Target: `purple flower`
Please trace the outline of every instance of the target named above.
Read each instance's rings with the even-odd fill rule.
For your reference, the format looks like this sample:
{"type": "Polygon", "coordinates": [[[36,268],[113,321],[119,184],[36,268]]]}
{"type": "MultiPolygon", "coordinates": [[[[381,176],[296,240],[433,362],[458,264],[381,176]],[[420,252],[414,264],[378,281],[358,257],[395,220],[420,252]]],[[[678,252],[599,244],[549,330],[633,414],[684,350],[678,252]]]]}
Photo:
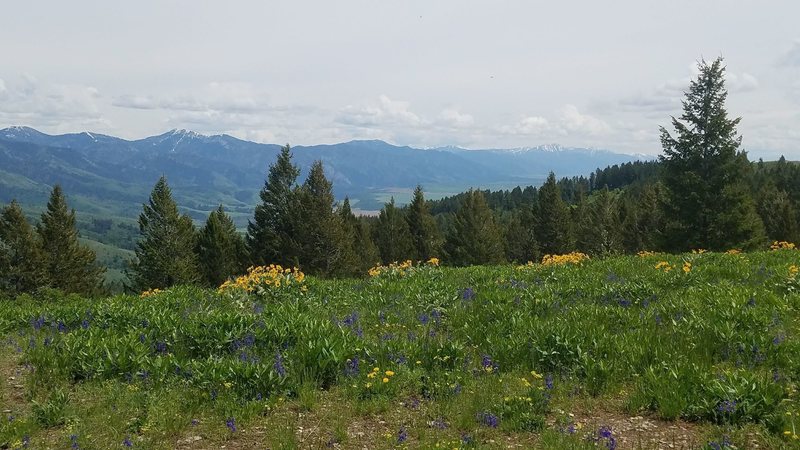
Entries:
{"type": "Polygon", "coordinates": [[[344,370],[344,374],[349,377],[357,376],[360,372],[360,366],[359,368],[360,361],[358,357],[359,356],[355,356],[351,359],[347,359],[344,370]]]}
{"type": "Polygon", "coordinates": [[[482,357],[482,361],[481,363],[484,370],[488,371],[492,371],[496,372],[499,368],[498,364],[492,360],[492,359],[488,354],[484,354],[482,357]]]}
{"type": "Polygon", "coordinates": [[[474,439],[469,434],[463,433],[462,432],[461,439],[462,444],[466,445],[470,445],[474,443],[474,439]]]}
{"type": "Polygon", "coordinates": [[[90,324],[89,320],[87,319],[83,319],[81,323],[81,328],[85,330],[89,328],[90,324]]]}
{"type": "Polygon", "coordinates": [[[551,390],[552,390],[554,386],[554,382],[553,377],[551,374],[548,374],[545,378],[545,385],[546,389],[551,390]]]}
{"type": "Polygon", "coordinates": [[[497,428],[499,424],[499,417],[489,412],[479,412],[476,417],[477,422],[483,425],[493,428],[497,428]]]}
{"type": "Polygon", "coordinates": [[[133,447],[133,444],[129,437],[127,437],[122,441],[123,446],[128,447],[133,447]]]}
{"type": "Polygon", "coordinates": [[[429,323],[430,319],[429,315],[424,313],[418,316],[419,320],[422,325],[426,325],[429,323]]]}
{"type": "Polygon", "coordinates": [[[609,450],[615,450],[617,446],[617,442],[615,437],[613,436],[611,428],[607,426],[602,426],[598,431],[595,441],[598,445],[603,444],[609,450]]]}
{"type": "Polygon", "coordinates": [[[431,426],[434,428],[440,429],[441,430],[446,429],[450,426],[449,425],[443,418],[438,418],[431,422],[431,426]]]}
{"type": "Polygon", "coordinates": [[[467,301],[474,299],[475,295],[473,288],[469,287],[467,288],[466,288],[462,291],[461,296],[462,300],[467,301]]]}
{"type": "Polygon", "coordinates": [[[397,438],[398,443],[402,443],[407,441],[408,437],[408,435],[407,431],[405,427],[401,427],[398,433],[398,440],[397,438]]]}
{"type": "Polygon", "coordinates": [[[26,435],[23,436],[22,441],[22,448],[27,448],[30,442],[30,436],[26,434],[26,435]]]}
{"type": "Polygon", "coordinates": [[[32,325],[34,329],[38,331],[39,330],[45,325],[45,318],[42,316],[38,316],[40,317],[36,318],[32,321],[32,325]]]}
{"type": "Polygon", "coordinates": [[[71,436],[70,434],[71,449],[76,450],[80,448],[78,442],[78,437],[76,434],[72,434],[71,436]]]}
{"type": "Polygon", "coordinates": [[[199,420],[197,419],[192,419],[191,422],[191,426],[195,426],[199,425],[199,420]]]}
{"type": "Polygon", "coordinates": [[[158,353],[162,354],[167,353],[167,346],[166,342],[162,341],[156,341],[154,345],[154,349],[156,353],[158,353]]]}
{"type": "Polygon", "coordinates": [[[735,400],[722,400],[717,407],[718,411],[723,414],[731,414],[735,412],[737,408],[737,404],[735,400]]]}
{"type": "Polygon", "coordinates": [[[229,417],[226,421],[226,425],[232,433],[237,431],[236,423],[235,425],[235,420],[233,417],[229,417]]]}
{"type": "Polygon", "coordinates": [[[57,328],[58,332],[62,333],[66,333],[68,330],[66,325],[63,321],[59,320],[57,324],[57,328]]]}
{"type": "Polygon", "coordinates": [[[273,365],[275,370],[278,374],[282,378],[286,376],[286,371],[285,367],[283,363],[283,358],[279,351],[275,357],[274,365],[273,365]]]}

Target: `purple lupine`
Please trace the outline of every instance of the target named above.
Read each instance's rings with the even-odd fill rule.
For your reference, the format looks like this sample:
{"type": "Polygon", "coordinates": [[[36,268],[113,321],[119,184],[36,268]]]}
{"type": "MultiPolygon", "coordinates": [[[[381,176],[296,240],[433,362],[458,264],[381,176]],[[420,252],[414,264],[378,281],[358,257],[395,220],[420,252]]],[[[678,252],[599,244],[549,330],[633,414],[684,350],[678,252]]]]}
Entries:
{"type": "Polygon", "coordinates": [[[282,378],[286,376],[286,371],[285,367],[283,363],[283,358],[279,351],[275,357],[274,365],[273,365],[275,370],[278,374],[282,378]]]}
{"type": "Polygon", "coordinates": [[[226,421],[226,425],[231,432],[236,432],[237,430],[236,423],[235,425],[235,420],[233,417],[229,417],[226,421]]]}
{"type": "Polygon", "coordinates": [[[398,443],[403,443],[407,441],[408,437],[408,433],[405,427],[401,427],[398,433],[398,437],[397,439],[398,443]]]}
{"type": "Polygon", "coordinates": [[[125,438],[122,443],[124,447],[133,447],[133,444],[129,436],[125,438]]]}
{"type": "Polygon", "coordinates": [[[598,431],[596,440],[596,443],[600,444],[604,444],[608,450],[615,450],[617,447],[617,441],[612,432],[611,428],[607,426],[602,426],[598,431]]]}
{"type": "Polygon", "coordinates": [[[479,412],[476,416],[477,422],[483,425],[493,428],[497,428],[500,420],[499,417],[489,412],[479,412]]]}
{"type": "Polygon", "coordinates": [[[474,299],[475,295],[475,292],[473,288],[469,287],[467,288],[466,288],[462,291],[461,296],[462,300],[467,301],[474,299]]]}

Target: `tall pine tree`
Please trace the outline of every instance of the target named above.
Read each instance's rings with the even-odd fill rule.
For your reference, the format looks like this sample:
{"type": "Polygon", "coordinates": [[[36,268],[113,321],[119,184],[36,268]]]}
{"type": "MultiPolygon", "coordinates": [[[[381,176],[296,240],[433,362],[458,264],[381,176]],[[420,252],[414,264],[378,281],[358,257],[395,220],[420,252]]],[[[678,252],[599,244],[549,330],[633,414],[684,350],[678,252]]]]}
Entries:
{"type": "Polygon", "coordinates": [[[52,191],[47,206],[47,210],[42,214],[40,223],[37,228],[45,255],[47,275],[51,287],[56,288],[68,293],[76,293],[84,295],[97,295],[103,292],[103,277],[106,269],[97,265],[95,252],[89,248],[80,244],[77,229],[75,225],[75,210],[69,210],[61,187],[57,184],[52,191]]]}
{"type": "Polygon", "coordinates": [[[190,217],[179,213],[178,208],[172,197],[166,178],[162,176],[155,185],[150,196],[149,203],[143,205],[143,210],[139,217],[140,239],[135,248],[136,260],[132,262],[128,270],[128,276],[134,291],[142,291],[155,288],[162,289],[181,284],[194,284],[200,280],[198,261],[195,252],[195,229],[190,217]]]}
{"type": "Polygon", "coordinates": [[[342,222],[345,236],[352,246],[352,254],[355,258],[353,266],[353,270],[348,272],[349,275],[362,276],[366,274],[368,270],[380,262],[380,256],[377,248],[372,239],[369,226],[364,220],[360,220],[354,214],[351,209],[349,199],[346,197],[339,209],[338,214],[342,222]]]}
{"type": "Polygon", "coordinates": [[[298,215],[300,211],[296,181],[301,171],[291,162],[292,154],[288,143],[281,151],[275,163],[269,167],[268,175],[260,194],[261,203],[256,206],[253,220],[248,223],[246,242],[251,262],[257,265],[276,263],[287,267],[299,265],[300,252],[298,215]]]}
{"type": "Polygon", "coordinates": [[[591,201],[588,205],[588,222],[589,226],[586,232],[588,248],[586,250],[591,254],[601,256],[613,255],[622,251],[622,236],[620,231],[621,225],[616,197],[606,187],[593,193],[591,201]]]}
{"type": "Polygon", "coordinates": [[[373,231],[376,244],[378,248],[381,259],[384,264],[414,259],[416,254],[407,221],[405,220],[403,212],[395,206],[394,198],[392,197],[389,203],[386,203],[380,212],[376,225],[373,231]]]}
{"type": "Polygon", "coordinates": [[[300,191],[300,233],[298,237],[300,244],[300,259],[301,267],[307,272],[324,276],[334,276],[354,271],[355,258],[352,244],[345,232],[340,216],[333,212],[334,200],[331,183],[325,176],[322,161],[315,161],[310,170],[309,174],[300,191]]]}
{"type": "Polygon", "coordinates": [[[666,191],[664,214],[667,219],[667,250],[684,251],[694,248],[703,248],[711,250],[724,250],[732,248],[754,249],[765,241],[763,227],[747,184],[750,167],[745,151],[739,151],[741,140],[736,129],[741,118],[730,119],[725,108],[727,93],[724,83],[724,69],[722,57],[710,64],[701,60],[697,79],[691,82],[683,103],[683,113],[679,120],[673,117],[674,135],[662,127],[661,140],[664,152],[660,159],[664,166],[663,179],[666,191]]]}
{"type": "Polygon", "coordinates": [[[507,260],[517,263],[522,264],[529,262],[534,262],[539,260],[539,253],[538,244],[536,240],[535,226],[535,216],[531,207],[527,204],[523,204],[511,213],[504,224],[503,230],[506,247],[506,256],[507,260]]]}
{"type": "Polygon", "coordinates": [[[0,212],[0,292],[4,291],[13,295],[32,292],[39,288],[47,285],[47,276],[46,263],[40,239],[25,217],[17,201],[13,201],[0,212]]]}
{"type": "Polygon", "coordinates": [[[448,263],[459,266],[490,264],[497,264],[505,262],[504,247],[501,231],[496,222],[492,212],[489,208],[482,192],[477,190],[469,190],[462,199],[462,203],[455,215],[450,231],[447,235],[445,247],[448,263]]]}
{"type": "Polygon", "coordinates": [[[422,187],[418,185],[415,189],[412,201],[409,206],[406,216],[411,236],[416,252],[416,259],[425,261],[431,258],[440,256],[443,240],[436,223],[425,201],[422,187]]]}
{"type": "Polygon", "coordinates": [[[218,286],[232,276],[243,273],[246,269],[246,251],[242,236],[237,232],[234,222],[225,212],[221,204],[217,209],[211,212],[204,226],[199,232],[197,240],[197,252],[199,260],[200,269],[204,284],[211,286],[218,286]]]}
{"type": "Polygon", "coordinates": [[[569,209],[562,199],[560,189],[556,182],[555,175],[551,172],[544,184],[538,192],[538,219],[536,229],[537,233],[536,237],[542,254],[563,254],[572,250],[572,235],[569,209]]]}

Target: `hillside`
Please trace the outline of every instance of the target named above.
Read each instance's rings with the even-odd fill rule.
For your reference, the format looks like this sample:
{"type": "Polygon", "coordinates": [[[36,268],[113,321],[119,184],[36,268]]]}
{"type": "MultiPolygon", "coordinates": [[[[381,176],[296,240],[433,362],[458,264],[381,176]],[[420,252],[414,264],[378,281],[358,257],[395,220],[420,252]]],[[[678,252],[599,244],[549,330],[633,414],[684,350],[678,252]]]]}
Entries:
{"type": "MultiPolygon", "coordinates": [[[[244,226],[256,202],[258,190],[262,187],[268,165],[273,162],[280,148],[276,145],[254,143],[226,135],[206,136],[184,130],[174,130],[160,135],[132,141],[87,132],[53,136],[25,127],[14,127],[0,130],[0,203],[15,198],[28,207],[44,204],[51,185],[60,182],[78,212],[105,217],[135,218],[155,181],[162,173],[167,176],[179,205],[197,220],[204,219],[208,212],[221,203],[230,211],[239,226],[244,226]]],[[[601,167],[634,160],[640,157],[604,151],[547,146],[513,150],[468,150],[456,148],[424,149],[396,146],[380,141],[353,141],[332,145],[298,146],[293,148],[295,162],[301,167],[303,178],[314,160],[323,159],[327,175],[333,183],[337,198],[350,197],[358,210],[377,210],[389,195],[396,195],[402,204],[414,186],[421,183],[432,198],[461,192],[470,187],[498,188],[540,183],[552,169],[562,176],[585,174],[601,167]]]]}

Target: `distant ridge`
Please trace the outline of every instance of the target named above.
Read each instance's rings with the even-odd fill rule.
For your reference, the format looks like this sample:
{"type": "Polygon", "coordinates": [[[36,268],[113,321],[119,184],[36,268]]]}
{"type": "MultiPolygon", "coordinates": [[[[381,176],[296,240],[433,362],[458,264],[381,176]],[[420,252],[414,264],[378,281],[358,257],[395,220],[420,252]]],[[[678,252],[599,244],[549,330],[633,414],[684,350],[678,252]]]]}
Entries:
{"type": "MultiPolygon", "coordinates": [[[[183,129],[173,129],[162,134],[135,140],[129,140],[88,131],[51,136],[29,127],[16,126],[0,130],[0,201],[7,202],[13,198],[32,204],[44,204],[49,187],[58,182],[75,201],[76,208],[93,214],[136,217],[153,184],[161,174],[166,175],[180,205],[198,219],[221,203],[229,209],[241,225],[254,207],[268,168],[280,150],[280,145],[255,143],[224,134],[210,136],[183,129]]],[[[630,155],[595,149],[568,148],[553,144],[525,148],[468,150],[455,147],[424,149],[393,145],[379,140],[355,140],[344,143],[293,147],[294,161],[300,166],[302,178],[314,160],[322,159],[338,198],[350,197],[356,208],[377,209],[391,194],[411,189],[418,184],[443,193],[454,193],[473,187],[492,187],[537,184],[552,170],[559,176],[587,175],[598,168],[645,158],[641,155],[630,155]]]]}

